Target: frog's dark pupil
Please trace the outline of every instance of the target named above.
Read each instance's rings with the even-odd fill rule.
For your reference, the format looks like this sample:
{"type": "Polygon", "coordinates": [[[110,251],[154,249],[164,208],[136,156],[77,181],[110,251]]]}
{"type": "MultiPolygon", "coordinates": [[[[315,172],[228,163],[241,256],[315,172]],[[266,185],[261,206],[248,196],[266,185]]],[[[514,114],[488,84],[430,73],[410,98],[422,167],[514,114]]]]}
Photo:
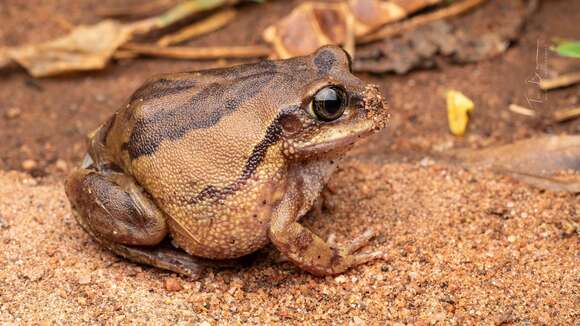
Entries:
{"type": "Polygon", "coordinates": [[[344,111],[345,105],[345,95],[343,90],[337,87],[333,86],[327,86],[318,91],[315,95],[313,100],[314,110],[317,116],[322,120],[327,121],[331,121],[336,119],[340,117],[344,111]]]}

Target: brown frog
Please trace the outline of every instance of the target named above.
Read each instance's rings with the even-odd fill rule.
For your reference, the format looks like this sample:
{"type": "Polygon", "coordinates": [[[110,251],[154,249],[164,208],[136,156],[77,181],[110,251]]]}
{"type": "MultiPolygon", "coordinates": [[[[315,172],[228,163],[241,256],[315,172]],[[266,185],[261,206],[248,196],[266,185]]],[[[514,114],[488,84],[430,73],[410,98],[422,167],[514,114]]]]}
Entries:
{"type": "Polygon", "coordinates": [[[88,153],[81,168],[72,173],[66,181],[66,192],[81,226],[97,240],[112,251],[131,260],[194,276],[202,270],[199,263],[201,258],[216,260],[237,258],[253,252],[271,242],[291,261],[304,270],[317,275],[338,274],[353,266],[386,256],[383,252],[357,253],[375,234],[370,229],[346,246],[338,246],[331,240],[326,242],[297,222],[312,206],[342,155],[359,139],[385,126],[388,116],[384,101],[376,86],[364,83],[350,73],[350,57],[339,47],[326,46],[309,56],[277,61],[265,61],[228,68],[164,75],[145,83],[132,96],[128,102],[90,136],[88,153]],[[170,235],[173,245],[184,251],[159,244],[170,235]]]}

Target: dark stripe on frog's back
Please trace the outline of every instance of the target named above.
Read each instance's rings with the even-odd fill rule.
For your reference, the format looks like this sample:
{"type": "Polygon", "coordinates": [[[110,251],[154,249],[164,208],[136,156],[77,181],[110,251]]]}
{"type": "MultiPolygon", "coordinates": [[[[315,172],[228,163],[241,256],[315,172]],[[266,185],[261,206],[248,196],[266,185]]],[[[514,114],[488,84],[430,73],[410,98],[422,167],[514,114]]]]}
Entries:
{"type": "MultiPolygon", "coordinates": [[[[219,69],[202,72],[198,80],[197,88],[200,90],[185,102],[172,108],[157,109],[153,106],[136,120],[128,142],[124,147],[129,153],[130,157],[134,159],[140,156],[153,154],[164,140],[173,140],[182,138],[185,134],[191,130],[211,127],[218,123],[223,117],[234,112],[245,102],[251,100],[270,85],[277,74],[277,65],[271,61],[263,61],[257,64],[241,66],[233,69],[219,69]],[[209,77],[204,82],[204,76],[209,77]]],[[[188,83],[181,81],[177,82],[173,85],[177,90],[152,84],[146,87],[162,96],[179,92],[195,85],[193,80],[188,83]]],[[[169,85],[164,80],[161,84],[169,85]]],[[[142,95],[149,95],[141,92],[142,95]]]]}
{"type": "Polygon", "coordinates": [[[208,185],[195,196],[186,198],[179,198],[179,202],[193,205],[208,199],[212,200],[223,199],[227,196],[232,194],[239,190],[255,172],[264,159],[267,151],[269,147],[280,139],[282,132],[282,128],[278,118],[276,118],[267,129],[265,134],[261,141],[254,147],[244,166],[242,173],[234,182],[221,189],[213,185],[208,185]]]}
{"type": "Polygon", "coordinates": [[[138,100],[146,101],[178,93],[195,87],[198,83],[198,81],[193,79],[175,79],[168,75],[169,76],[163,76],[158,79],[152,80],[145,83],[134,92],[130,99],[131,102],[138,100]]]}

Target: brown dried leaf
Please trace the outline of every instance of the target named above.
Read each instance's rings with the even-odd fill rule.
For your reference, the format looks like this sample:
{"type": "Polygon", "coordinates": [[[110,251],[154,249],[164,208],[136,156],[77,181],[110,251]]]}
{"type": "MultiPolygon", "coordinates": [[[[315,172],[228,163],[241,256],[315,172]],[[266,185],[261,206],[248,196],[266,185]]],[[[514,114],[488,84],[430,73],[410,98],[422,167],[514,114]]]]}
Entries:
{"type": "Polygon", "coordinates": [[[90,26],[80,26],[71,31],[68,35],[43,43],[11,48],[0,49],[0,69],[12,62],[16,62],[25,67],[33,76],[38,77],[50,76],[75,71],[102,69],[120,46],[130,40],[134,34],[143,34],[155,29],[162,29],[194,14],[223,6],[236,4],[239,0],[212,0],[208,1],[184,1],[158,16],[127,24],[123,24],[113,20],[105,20],[90,26]]]}
{"type": "Polygon", "coordinates": [[[477,150],[462,150],[456,151],[450,155],[463,164],[470,167],[489,167],[498,172],[510,175],[522,181],[543,189],[576,192],[580,192],[580,176],[576,175],[571,178],[551,177],[553,175],[564,171],[571,170],[575,172],[580,171],[580,135],[562,135],[560,136],[546,136],[519,141],[512,144],[477,150]]]}
{"type": "Polygon", "coordinates": [[[311,53],[321,46],[329,44],[344,44],[350,41],[354,46],[354,37],[358,38],[386,24],[403,19],[409,15],[421,9],[441,3],[442,0],[387,1],[374,0],[350,0],[339,2],[326,2],[312,1],[304,2],[294,8],[291,13],[266,29],[263,34],[264,39],[273,45],[279,58],[287,58],[311,53]]]}
{"type": "Polygon", "coordinates": [[[495,147],[477,150],[463,150],[457,151],[451,155],[470,166],[488,166],[500,170],[537,175],[550,175],[563,170],[580,170],[580,135],[567,135],[555,136],[551,135],[542,137],[523,140],[511,144],[495,147]]]}
{"type": "Polygon", "coordinates": [[[65,36],[51,41],[15,48],[7,49],[7,56],[26,68],[33,76],[38,77],[50,76],[67,72],[101,69],[104,67],[115,50],[132,36],[133,30],[113,20],[106,20],[94,25],[88,26],[81,25],[65,36]]]}
{"type": "MultiPolygon", "coordinates": [[[[382,41],[364,45],[358,49],[356,58],[353,64],[353,70],[377,73],[394,72],[398,74],[404,74],[414,69],[436,67],[441,58],[459,64],[475,62],[495,57],[505,52],[511,43],[518,38],[527,18],[528,9],[523,0],[507,0],[500,2],[490,2],[480,8],[462,17],[447,21],[438,20],[425,24],[410,24],[415,26],[407,27],[412,20],[446,11],[442,9],[431,14],[426,14],[395,24],[387,25],[393,35],[399,33],[400,37],[387,38],[382,41]],[[500,15],[492,14],[501,11],[500,15]]],[[[460,5],[468,1],[463,1],[456,4],[460,5]]]]}
{"type": "Polygon", "coordinates": [[[511,176],[534,187],[546,190],[561,192],[580,193],[580,175],[575,175],[563,177],[547,177],[517,173],[510,173],[511,176]]]}

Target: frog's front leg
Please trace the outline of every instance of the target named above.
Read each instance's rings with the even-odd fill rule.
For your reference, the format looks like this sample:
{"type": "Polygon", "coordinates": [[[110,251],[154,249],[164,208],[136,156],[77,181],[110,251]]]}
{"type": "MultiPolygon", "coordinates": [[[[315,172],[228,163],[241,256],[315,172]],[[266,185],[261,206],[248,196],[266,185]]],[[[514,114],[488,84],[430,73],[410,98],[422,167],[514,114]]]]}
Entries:
{"type": "Polygon", "coordinates": [[[303,202],[302,192],[298,182],[290,182],[284,198],[278,206],[272,218],[269,233],[270,239],[279,250],[291,261],[303,269],[313,274],[321,276],[339,274],[352,267],[377,259],[385,259],[387,254],[383,252],[361,253],[355,253],[366,245],[375,235],[372,230],[368,230],[360,236],[351,241],[348,245],[341,247],[335,245],[333,238],[326,242],[318,236],[297,222],[297,215],[303,202]]]}
{"type": "Polygon", "coordinates": [[[72,204],[75,216],[81,226],[99,242],[115,253],[136,262],[150,265],[188,275],[198,276],[205,268],[197,263],[194,257],[170,248],[162,248],[158,246],[168,233],[168,228],[163,214],[133,178],[124,174],[108,170],[99,171],[89,168],[77,170],[68,177],[65,186],[66,193],[72,204]]]}

